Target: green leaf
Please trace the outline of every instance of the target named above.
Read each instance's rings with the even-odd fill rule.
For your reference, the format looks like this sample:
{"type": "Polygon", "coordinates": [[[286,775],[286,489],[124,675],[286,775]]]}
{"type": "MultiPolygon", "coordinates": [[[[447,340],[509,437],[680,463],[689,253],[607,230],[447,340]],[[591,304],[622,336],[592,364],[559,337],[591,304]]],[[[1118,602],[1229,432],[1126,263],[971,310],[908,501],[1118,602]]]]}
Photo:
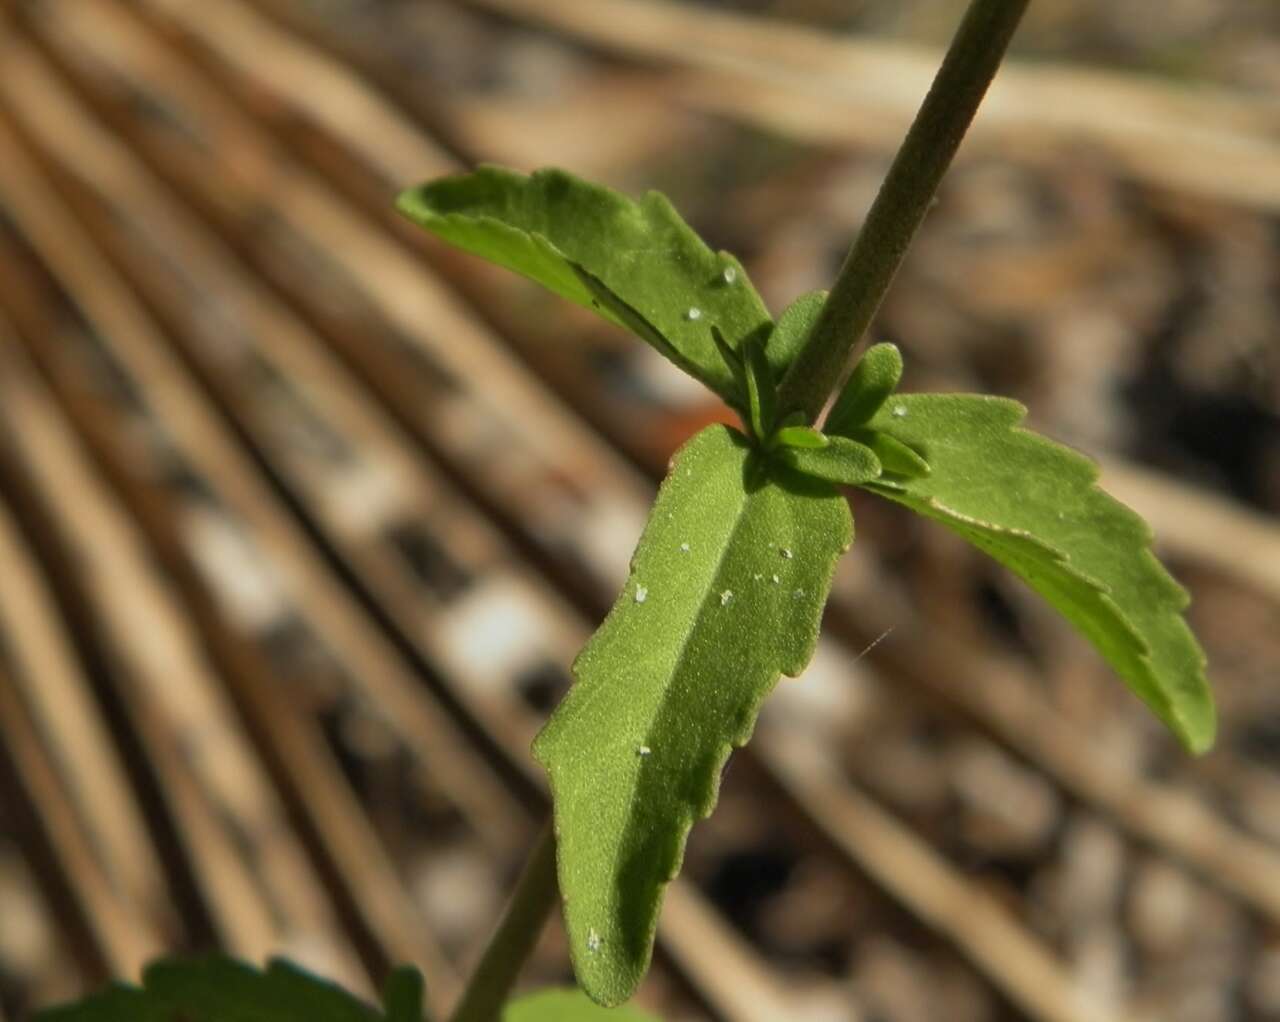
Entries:
{"type": "Polygon", "coordinates": [[[927,462],[915,451],[897,439],[882,432],[863,428],[852,430],[847,434],[848,438],[869,447],[876,456],[885,472],[910,478],[916,478],[929,475],[931,470],[927,462]]]}
{"type": "MultiPolygon", "coordinates": [[[[636,310],[611,291],[603,282],[581,267],[574,265],[573,268],[579,279],[595,298],[593,306],[598,313],[629,330],[678,365],[682,365],[683,355],[673,348],[664,336],[636,310]]],[[[739,374],[738,367],[732,359],[737,359],[737,353],[730,348],[722,347],[721,354],[736,379],[739,374]]],[[[727,346],[714,324],[712,330],[718,345],[727,346]]]]}
{"type": "Polygon", "coordinates": [[[815,450],[824,448],[829,445],[830,439],[822,432],[810,426],[801,425],[783,426],[774,437],[774,445],[789,448],[815,450]]]}
{"type": "Polygon", "coordinates": [[[1073,450],[1019,427],[1026,411],[1018,402],[986,396],[920,394],[894,396],[867,424],[920,452],[932,468],[929,477],[895,481],[883,477],[865,487],[942,523],[1017,573],[1061,612],[1096,646],[1111,666],[1192,751],[1203,751],[1213,742],[1215,709],[1204,673],[1205,658],[1181,615],[1189,598],[1150,552],[1151,531],[1140,517],[1096,487],[1097,466],[1073,450]]]}
{"type": "Polygon", "coordinates": [[[633,331],[651,343],[660,336],[660,351],[724,398],[735,403],[738,396],[730,372],[718,356],[709,328],[715,324],[736,351],[747,337],[767,338],[772,326],[769,314],[736,258],[710,250],[660,193],[650,192],[640,202],[551,168],[528,176],[498,167],[483,167],[473,173],[440,179],[403,192],[396,205],[407,217],[448,242],[515,271],[633,331]]]}
{"type": "Polygon", "coordinates": [[[742,397],[739,403],[729,402],[741,412],[744,423],[755,438],[763,442],[772,437],[776,414],[776,388],[770,368],[760,343],[754,336],[744,340],[740,353],[731,347],[718,328],[713,325],[711,329],[714,342],[742,397]]]}
{"type": "Polygon", "coordinates": [[[872,418],[897,386],[902,374],[903,362],[898,347],[889,343],[879,343],[868,348],[855,367],[824,425],[826,432],[846,435],[872,418]]]}
{"type": "Polygon", "coordinates": [[[773,432],[776,416],[776,385],[763,347],[755,337],[745,339],[743,346],[743,361],[751,427],[756,438],[762,442],[768,439],[773,432]]]}
{"type": "Polygon", "coordinates": [[[424,1003],[425,990],[422,975],[416,968],[405,966],[398,966],[391,971],[384,983],[382,993],[383,1008],[387,1022],[423,1022],[427,1015],[424,1003]]]}
{"type": "Polygon", "coordinates": [[[544,990],[521,998],[508,1004],[504,1011],[502,1022],[658,1022],[654,1017],[633,1008],[601,1008],[578,990],[544,990]]]}
{"type": "MultiPolygon", "coordinates": [[[[144,972],[142,988],[117,984],[78,1003],[40,1012],[35,1022],[175,1022],[176,1018],[186,1022],[384,1022],[382,1014],[333,984],[317,978],[285,961],[273,960],[264,972],[224,957],[214,956],[189,960],[171,960],[150,965],[144,972]]],[[[390,1022],[408,1022],[409,1015],[395,1015],[390,1022]]]]}
{"type": "Polygon", "coordinates": [[[871,448],[859,442],[843,437],[831,437],[827,445],[819,448],[788,447],[781,452],[784,459],[797,470],[807,475],[845,485],[858,485],[879,477],[882,472],[881,463],[871,448]]]}
{"type": "Polygon", "coordinates": [[[789,366],[801,349],[817,321],[827,297],[827,291],[820,290],[807,293],[797,298],[783,311],[767,341],[766,352],[775,380],[781,380],[789,366]]]}
{"type": "Polygon", "coordinates": [[[799,674],[811,656],[837,556],[852,542],[852,520],[845,501],[832,486],[774,466],[738,432],[717,424],[701,431],[676,454],[632,561],[632,572],[619,600],[573,664],[576,682],[534,744],[534,754],[549,772],[554,799],[559,875],[578,983],[600,1004],[615,1005],[630,996],[648,966],[663,887],[678,873],[688,830],[715,805],[719,775],[732,747],[748,740],[761,702],[781,674],[799,674]]]}

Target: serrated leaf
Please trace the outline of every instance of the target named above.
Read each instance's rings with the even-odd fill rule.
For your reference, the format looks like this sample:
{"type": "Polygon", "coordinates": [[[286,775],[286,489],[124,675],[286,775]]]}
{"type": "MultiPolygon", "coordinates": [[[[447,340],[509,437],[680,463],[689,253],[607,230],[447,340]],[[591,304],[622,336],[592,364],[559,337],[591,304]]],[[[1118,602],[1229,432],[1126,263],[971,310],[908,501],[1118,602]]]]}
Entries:
{"type": "Polygon", "coordinates": [[[382,1014],[332,983],[320,979],[285,961],[273,960],[265,972],[224,957],[214,956],[195,959],[164,961],[146,967],[141,988],[119,983],[78,1003],[41,1012],[35,1017],[37,1022],[170,1022],[179,1019],[183,1022],[385,1022],[382,1014]]]}
{"type": "Polygon", "coordinates": [[[720,771],[732,748],[748,739],[760,704],[781,673],[797,675],[810,659],[836,559],[852,540],[852,521],[846,503],[830,485],[787,472],[769,462],[739,432],[717,424],[698,433],[675,457],[632,561],[631,575],[619,600],[573,664],[576,682],[534,744],[535,755],[549,772],[554,799],[560,885],[578,984],[597,1002],[611,1006],[629,998],[648,966],[663,886],[677,874],[688,830],[715,805],[720,771]]]}
{"type": "Polygon", "coordinates": [[[903,369],[901,353],[895,345],[888,343],[871,345],[858,361],[824,424],[825,432],[847,435],[871,419],[898,385],[903,369]]]}
{"type": "Polygon", "coordinates": [[[807,293],[795,299],[780,315],[766,345],[766,354],[776,380],[781,380],[792,362],[803,346],[817,321],[827,297],[827,291],[821,290],[807,293]]]}
{"type": "Polygon", "coordinates": [[[843,437],[831,437],[825,446],[817,448],[790,447],[779,453],[792,467],[806,475],[845,485],[857,485],[879,477],[882,472],[881,463],[871,448],[859,442],[843,437]]]}
{"type": "Polygon", "coordinates": [[[638,201],[552,168],[528,176],[499,167],[483,167],[473,173],[440,179],[403,192],[396,203],[401,212],[424,228],[455,245],[515,271],[631,330],[643,322],[665,341],[658,350],[727,400],[738,402],[731,373],[718,356],[709,328],[714,323],[736,351],[749,335],[764,340],[773,327],[768,312],[736,258],[710,250],[660,193],[651,192],[638,201]],[[602,299],[598,288],[604,288],[617,302],[602,299]],[[618,302],[635,315],[619,314],[618,302]],[[599,285],[591,287],[583,272],[599,285]]]}
{"type": "Polygon", "coordinates": [[[1096,487],[1097,466],[1075,451],[1018,426],[1026,412],[1018,402],[979,395],[898,394],[867,423],[922,453],[932,470],[929,477],[895,481],[881,479],[864,486],[944,524],[1016,572],[1081,630],[1127,683],[1193,752],[1203,751],[1212,743],[1216,715],[1204,671],[1204,656],[1181,615],[1189,598],[1150,552],[1151,531],[1140,517],[1096,487]]]}
{"type": "Polygon", "coordinates": [[[633,1008],[601,1008],[578,990],[544,990],[521,998],[508,1004],[504,1010],[502,1022],[658,1022],[653,1016],[633,1008]]]}

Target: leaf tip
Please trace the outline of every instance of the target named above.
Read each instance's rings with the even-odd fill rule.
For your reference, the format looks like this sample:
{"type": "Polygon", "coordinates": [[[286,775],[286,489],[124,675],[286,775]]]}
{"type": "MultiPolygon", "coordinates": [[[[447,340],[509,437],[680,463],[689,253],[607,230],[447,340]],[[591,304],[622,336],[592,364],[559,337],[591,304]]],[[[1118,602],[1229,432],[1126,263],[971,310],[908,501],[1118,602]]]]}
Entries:
{"type": "Polygon", "coordinates": [[[401,190],[397,195],[394,201],[394,207],[402,215],[412,220],[416,219],[425,213],[421,192],[424,186],[419,184],[401,190]]]}
{"type": "Polygon", "coordinates": [[[1212,697],[1208,695],[1206,682],[1204,698],[1198,700],[1193,712],[1188,712],[1188,708],[1184,703],[1175,711],[1173,723],[1175,732],[1184,747],[1190,754],[1198,756],[1204,755],[1212,749],[1217,735],[1217,717],[1216,710],[1212,697]]]}

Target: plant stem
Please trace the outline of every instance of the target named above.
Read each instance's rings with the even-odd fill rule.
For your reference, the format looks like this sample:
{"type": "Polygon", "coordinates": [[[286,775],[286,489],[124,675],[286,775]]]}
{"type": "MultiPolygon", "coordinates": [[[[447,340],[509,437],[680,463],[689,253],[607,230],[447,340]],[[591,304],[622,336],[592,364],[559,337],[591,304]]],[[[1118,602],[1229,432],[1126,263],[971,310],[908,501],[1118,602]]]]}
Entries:
{"type": "Polygon", "coordinates": [[[781,383],[780,411],[804,410],[811,422],[816,419],[832,390],[839,382],[848,354],[869,326],[1001,61],[1030,0],[973,0],[915,119],[844,262],[811,335],[781,383]]]}
{"type": "Polygon", "coordinates": [[[451,1017],[451,1022],[497,1022],[515,980],[534,947],[549,914],[557,899],[555,840],[552,825],[548,820],[530,854],[503,916],[451,1017]]]}

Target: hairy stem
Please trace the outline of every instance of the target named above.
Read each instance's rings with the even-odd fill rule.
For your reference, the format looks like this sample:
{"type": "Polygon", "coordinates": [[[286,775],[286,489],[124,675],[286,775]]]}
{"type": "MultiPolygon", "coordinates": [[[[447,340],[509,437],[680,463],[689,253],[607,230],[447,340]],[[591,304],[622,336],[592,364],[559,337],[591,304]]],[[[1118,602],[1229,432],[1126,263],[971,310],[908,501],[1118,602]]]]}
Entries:
{"type": "Polygon", "coordinates": [[[541,832],[525,866],[503,916],[451,1017],[451,1022],[497,1022],[518,974],[532,951],[557,898],[555,840],[552,826],[549,820],[541,832]]]}
{"type": "Polygon", "coordinates": [[[915,119],[844,262],[811,335],[790,368],[781,385],[780,410],[803,410],[811,421],[816,419],[833,388],[837,385],[849,353],[868,328],[1001,61],[1030,0],[973,0],[915,119]]]}

